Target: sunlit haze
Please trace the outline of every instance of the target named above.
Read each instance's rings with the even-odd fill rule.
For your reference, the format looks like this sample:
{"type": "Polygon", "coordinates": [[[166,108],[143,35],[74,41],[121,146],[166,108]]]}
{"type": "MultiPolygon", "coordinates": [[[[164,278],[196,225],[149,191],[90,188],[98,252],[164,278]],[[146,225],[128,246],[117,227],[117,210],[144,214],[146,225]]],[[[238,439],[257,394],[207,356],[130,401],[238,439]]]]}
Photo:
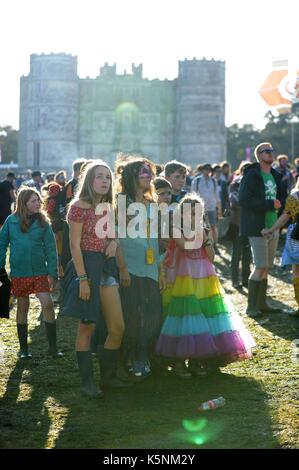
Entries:
{"type": "Polygon", "coordinates": [[[96,77],[103,62],[117,63],[117,73],[131,72],[131,63],[143,63],[143,74],[145,78],[173,79],[178,75],[178,60],[204,57],[225,60],[226,64],[226,125],[251,123],[258,127],[264,127],[263,117],[268,108],[257,92],[271,69],[273,59],[288,59],[292,66],[299,67],[298,42],[298,22],[299,2],[292,0],[249,0],[211,0],[207,1],[199,0],[51,0],[10,0],[1,4],[1,24],[0,125],[11,125],[18,129],[19,99],[19,77],[29,74],[30,54],[66,52],[78,56],[78,77],[96,77]]]}

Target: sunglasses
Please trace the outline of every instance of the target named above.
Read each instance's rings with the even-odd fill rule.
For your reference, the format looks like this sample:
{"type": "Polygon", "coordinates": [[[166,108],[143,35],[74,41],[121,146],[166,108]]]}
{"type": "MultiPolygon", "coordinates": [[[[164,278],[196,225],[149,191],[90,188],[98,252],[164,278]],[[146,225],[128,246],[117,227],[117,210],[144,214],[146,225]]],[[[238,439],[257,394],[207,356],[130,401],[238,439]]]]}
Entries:
{"type": "Polygon", "coordinates": [[[260,149],[259,153],[265,153],[270,154],[274,152],[274,150],[272,147],[271,149],[269,148],[261,150],[260,149]]]}
{"type": "Polygon", "coordinates": [[[159,195],[157,196],[164,196],[168,195],[168,196],[172,194],[171,191],[165,191],[163,192],[156,193],[159,195]]]}

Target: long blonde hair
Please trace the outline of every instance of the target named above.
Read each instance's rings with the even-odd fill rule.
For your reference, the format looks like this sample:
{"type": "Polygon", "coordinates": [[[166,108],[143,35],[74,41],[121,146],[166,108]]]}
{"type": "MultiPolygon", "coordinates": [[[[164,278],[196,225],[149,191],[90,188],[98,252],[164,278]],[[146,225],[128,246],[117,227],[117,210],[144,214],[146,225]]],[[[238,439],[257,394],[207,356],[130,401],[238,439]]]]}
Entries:
{"type": "Polygon", "coordinates": [[[78,200],[85,202],[89,204],[94,208],[100,203],[105,202],[112,204],[114,206],[113,176],[113,174],[109,166],[103,161],[98,159],[99,160],[93,160],[84,165],[83,171],[80,174],[78,187],[76,191],[75,197],[71,204],[75,204],[78,200]],[[105,167],[109,171],[111,178],[111,182],[109,190],[106,195],[100,195],[95,192],[93,188],[93,183],[95,175],[96,169],[99,167],[105,167]]]}
{"type": "Polygon", "coordinates": [[[46,213],[43,208],[43,202],[42,198],[40,194],[36,189],[32,188],[28,188],[24,187],[19,190],[17,197],[16,204],[16,208],[14,214],[19,216],[20,220],[21,232],[27,232],[30,225],[28,210],[26,205],[32,196],[37,195],[41,203],[41,208],[38,214],[37,219],[41,227],[44,227],[49,221],[46,213]]]}

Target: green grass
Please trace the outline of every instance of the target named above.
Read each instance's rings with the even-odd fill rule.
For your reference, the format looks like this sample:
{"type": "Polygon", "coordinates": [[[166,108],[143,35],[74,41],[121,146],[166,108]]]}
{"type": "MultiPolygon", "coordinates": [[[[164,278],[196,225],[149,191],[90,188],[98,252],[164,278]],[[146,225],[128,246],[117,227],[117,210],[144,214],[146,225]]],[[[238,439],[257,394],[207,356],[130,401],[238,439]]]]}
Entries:
{"type": "MultiPolygon", "coordinates": [[[[34,356],[33,361],[22,363],[17,360],[18,346],[15,323],[15,308],[11,313],[11,320],[2,319],[0,333],[0,448],[73,448],[124,449],[183,449],[208,448],[212,449],[239,448],[299,448],[299,363],[291,362],[290,341],[299,336],[299,320],[291,319],[286,313],[272,314],[263,317],[260,323],[244,316],[246,296],[233,290],[229,281],[229,250],[222,245],[221,256],[216,258],[216,265],[223,278],[222,283],[257,342],[253,360],[232,364],[222,369],[222,374],[204,378],[182,379],[171,376],[153,375],[144,382],[126,390],[107,392],[104,400],[88,400],[81,397],[79,376],[75,363],[74,346],[76,322],[66,318],[58,318],[59,344],[66,356],[60,360],[48,359],[46,355],[47,346],[43,326],[37,321],[41,309],[33,297],[30,314],[30,326],[31,350],[34,356]],[[197,406],[203,401],[223,395],[226,399],[226,406],[202,413],[197,411],[197,406]]],[[[270,294],[277,303],[285,308],[295,307],[289,274],[276,267],[270,279],[270,294]]],[[[98,367],[95,360],[95,370],[98,378],[98,367]]]]}

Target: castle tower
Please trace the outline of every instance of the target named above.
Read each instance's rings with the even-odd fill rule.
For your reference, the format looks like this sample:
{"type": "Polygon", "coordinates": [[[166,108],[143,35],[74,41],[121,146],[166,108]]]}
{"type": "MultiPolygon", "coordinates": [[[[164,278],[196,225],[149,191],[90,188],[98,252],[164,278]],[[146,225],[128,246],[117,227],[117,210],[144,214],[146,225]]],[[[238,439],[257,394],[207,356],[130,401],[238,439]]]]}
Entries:
{"type": "Polygon", "coordinates": [[[225,159],[226,155],[225,110],[225,63],[221,61],[209,60],[204,59],[200,60],[195,59],[189,60],[179,61],[179,73],[176,82],[176,118],[174,143],[175,153],[175,158],[194,166],[201,162],[219,162],[225,159]]]}
{"type": "Polygon", "coordinates": [[[18,160],[20,166],[35,169],[39,168],[44,169],[70,168],[72,162],[78,155],[77,143],[78,137],[79,81],[77,74],[77,57],[62,53],[58,54],[33,54],[30,58],[30,74],[26,77],[21,77],[20,84],[20,121],[19,144],[19,155],[18,160]]]}

